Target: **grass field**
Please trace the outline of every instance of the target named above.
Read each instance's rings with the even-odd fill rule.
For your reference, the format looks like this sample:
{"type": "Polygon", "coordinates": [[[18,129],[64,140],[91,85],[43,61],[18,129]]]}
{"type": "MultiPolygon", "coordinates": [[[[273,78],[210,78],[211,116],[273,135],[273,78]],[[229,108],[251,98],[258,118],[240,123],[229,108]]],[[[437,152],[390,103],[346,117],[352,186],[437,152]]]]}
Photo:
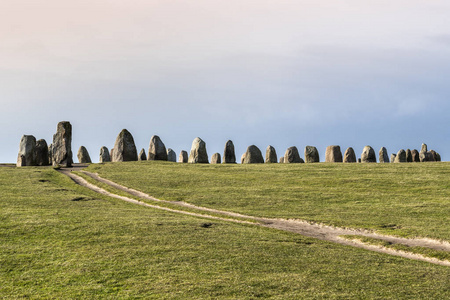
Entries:
{"type": "MultiPolygon", "coordinates": [[[[303,237],[295,234],[255,226],[215,221],[209,229],[202,226],[208,220],[175,214],[138,206],[96,194],[76,185],[68,178],[50,168],[0,168],[0,298],[152,298],[156,299],[215,298],[247,299],[262,298],[287,299],[357,298],[400,299],[445,299],[450,297],[450,268],[391,256],[303,237]]],[[[357,178],[357,168],[345,170],[342,166],[319,165],[309,166],[201,166],[144,162],[92,165],[89,169],[118,182],[143,190],[163,199],[174,199],[258,215],[296,217],[333,223],[337,218],[341,224],[359,222],[366,227],[372,227],[376,214],[367,220],[362,217],[347,221],[347,217],[324,218],[345,210],[337,208],[340,197],[354,194],[353,202],[363,195],[365,181],[367,193],[377,199],[375,209],[381,210],[381,192],[362,178],[355,183],[354,192],[345,193],[344,183],[353,175],[357,178]],[[303,206],[308,197],[297,198],[303,188],[311,195],[324,195],[322,207],[327,213],[315,213],[321,209],[312,209],[313,203],[303,206]],[[317,168],[318,176],[324,179],[325,186],[305,187],[298,183],[312,183],[308,177],[314,174],[313,166],[317,168]],[[273,182],[287,182],[286,188],[281,188],[273,182]],[[252,204],[269,201],[252,209],[252,204]],[[333,173],[341,175],[332,183],[333,173]],[[299,204],[304,208],[289,211],[299,204]],[[270,200],[278,192],[278,199],[270,200]]],[[[432,183],[448,176],[448,165],[429,165],[413,170],[421,180],[430,177],[423,185],[422,191],[434,190],[435,197],[425,194],[423,204],[439,207],[440,211],[434,214],[431,209],[423,210],[423,215],[434,222],[443,223],[448,216],[448,196],[442,187],[448,186],[448,181],[432,183]]],[[[383,174],[397,173],[393,178],[407,177],[401,167],[358,166],[379,174],[378,185],[382,182],[383,174]]],[[[392,209],[402,208],[401,180],[395,180],[390,189],[395,197],[392,209]]],[[[431,224],[419,231],[420,235],[445,237],[445,230],[431,224]]],[[[402,209],[405,225],[416,227],[418,223],[406,224],[415,216],[407,209],[416,207],[406,200],[402,209]]],[[[420,190],[413,193],[418,202],[420,190]]],[[[392,229],[395,233],[404,228],[392,229]]]]}

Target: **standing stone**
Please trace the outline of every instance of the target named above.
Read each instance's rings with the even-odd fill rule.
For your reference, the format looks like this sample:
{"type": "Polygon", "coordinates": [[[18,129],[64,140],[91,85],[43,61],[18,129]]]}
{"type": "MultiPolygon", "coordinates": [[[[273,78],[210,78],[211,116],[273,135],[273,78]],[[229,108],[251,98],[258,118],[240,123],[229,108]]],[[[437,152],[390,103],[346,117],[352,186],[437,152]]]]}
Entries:
{"type": "Polygon", "coordinates": [[[435,161],[437,162],[441,162],[441,157],[439,153],[435,152],[435,161]]]}
{"type": "Polygon", "coordinates": [[[36,140],[34,136],[30,135],[23,135],[20,142],[17,163],[17,167],[30,166],[36,166],[36,140]]]}
{"type": "Polygon", "coordinates": [[[224,150],[223,159],[224,157],[224,163],[236,163],[235,149],[234,146],[233,142],[230,140],[229,139],[226,143],[224,150]]]}
{"type": "Polygon", "coordinates": [[[39,166],[48,166],[49,164],[49,159],[48,146],[45,140],[43,139],[41,139],[36,142],[36,165],[39,166]]]}
{"type": "Polygon", "coordinates": [[[361,163],[361,158],[358,158],[358,163],[361,163]]]}
{"type": "Polygon", "coordinates": [[[379,152],[379,162],[382,163],[388,163],[390,162],[389,159],[388,153],[386,148],[384,147],[382,147],[379,152]]]}
{"type": "Polygon", "coordinates": [[[343,162],[346,163],[357,163],[356,156],[354,149],[351,147],[350,147],[345,151],[344,156],[343,162]]]}
{"type": "Polygon", "coordinates": [[[277,163],[277,156],[275,148],[273,146],[269,145],[266,150],[266,154],[265,163],[277,163]]]}
{"type": "Polygon", "coordinates": [[[282,156],[281,158],[280,156],[279,163],[284,163],[284,156],[282,156]]]}
{"type": "Polygon", "coordinates": [[[412,162],[420,162],[420,156],[418,150],[414,149],[411,152],[412,162]]]}
{"type": "Polygon", "coordinates": [[[148,153],[148,155],[147,159],[150,160],[160,160],[167,161],[168,157],[165,145],[157,135],[155,135],[151,137],[148,153]]]}
{"type": "Polygon", "coordinates": [[[188,161],[188,155],[187,151],[182,150],[180,153],[179,158],[179,162],[182,163],[187,163],[188,161]]]}
{"type": "Polygon", "coordinates": [[[427,152],[428,161],[436,162],[437,154],[434,150],[431,150],[427,152]]]}
{"type": "Polygon", "coordinates": [[[214,153],[212,156],[211,160],[211,164],[221,164],[221,157],[219,153],[214,153]]]}
{"type": "Polygon", "coordinates": [[[193,141],[190,153],[188,160],[189,163],[209,163],[208,158],[206,147],[206,144],[201,138],[197,137],[193,141]]]}
{"type": "Polygon", "coordinates": [[[174,150],[170,148],[168,148],[167,151],[167,161],[174,162],[176,162],[176,154],[174,150]]]}
{"type": "Polygon", "coordinates": [[[246,153],[245,152],[240,161],[244,164],[263,163],[264,163],[264,159],[260,150],[257,146],[253,145],[252,145],[248,147],[246,153]]]}
{"type": "Polygon", "coordinates": [[[57,132],[53,135],[52,158],[52,165],[55,166],[67,167],[71,167],[73,162],[73,158],[71,146],[72,138],[72,127],[69,121],[58,122],[57,128],[57,132]]]}
{"type": "Polygon", "coordinates": [[[410,149],[407,149],[406,152],[406,162],[412,162],[412,154],[410,149]]]}
{"type": "Polygon", "coordinates": [[[304,153],[305,155],[305,162],[308,163],[313,163],[320,162],[319,153],[316,147],[312,146],[306,146],[305,149],[304,153]]]}
{"type": "Polygon", "coordinates": [[[81,146],[78,151],[77,156],[79,163],[92,163],[91,159],[87,150],[84,146],[81,146]]]}
{"type": "Polygon", "coordinates": [[[287,149],[284,156],[284,163],[304,163],[303,159],[301,159],[298,151],[297,147],[293,146],[287,149]]]}
{"type": "Polygon", "coordinates": [[[326,147],[325,162],[332,162],[336,163],[339,162],[343,162],[342,154],[341,151],[340,146],[334,145],[326,147]]]}
{"type": "Polygon", "coordinates": [[[113,147],[110,151],[110,155],[111,161],[114,153],[114,149],[113,147]]]}
{"type": "Polygon", "coordinates": [[[404,149],[400,149],[402,150],[399,150],[397,154],[395,159],[395,163],[405,163],[407,162],[406,157],[406,151],[404,149]]]}
{"type": "Polygon", "coordinates": [[[137,151],[133,137],[129,131],[124,128],[119,134],[115,142],[113,154],[112,159],[113,162],[132,161],[137,161],[138,159],[137,151]]]}
{"type": "Polygon", "coordinates": [[[419,156],[420,162],[424,162],[427,161],[427,154],[428,150],[427,149],[427,145],[423,143],[421,147],[421,149],[419,153],[419,156]]]}
{"type": "Polygon", "coordinates": [[[398,155],[394,154],[391,154],[391,159],[390,157],[391,163],[395,163],[396,157],[398,155]]]}
{"type": "Polygon", "coordinates": [[[102,163],[107,162],[111,162],[111,157],[107,147],[105,146],[104,146],[100,149],[99,162],[102,163]]]}
{"type": "Polygon", "coordinates": [[[365,146],[361,155],[361,159],[362,163],[376,163],[376,157],[374,149],[370,146],[365,146]]]}
{"type": "Polygon", "coordinates": [[[52,165],[52,147],[53,145],[51,144],[49,145],[48,146],[48,165],[52,165]]]}
{"type": "Polygon", "coordinates": [[[147,160],[147,156],[144,148],[142,148],[138,155],[138,161],[145,161],[147,160]]]}

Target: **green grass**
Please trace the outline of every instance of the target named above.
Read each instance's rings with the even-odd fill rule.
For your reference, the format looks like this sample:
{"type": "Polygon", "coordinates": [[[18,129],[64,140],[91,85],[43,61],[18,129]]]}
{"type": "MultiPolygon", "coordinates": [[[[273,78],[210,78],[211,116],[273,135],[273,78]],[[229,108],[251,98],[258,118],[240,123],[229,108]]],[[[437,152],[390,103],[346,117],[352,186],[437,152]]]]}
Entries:
{"type": "Polygon", "coordinates": [[[255,216],[267,217],[294,218],[337,226],[371,229],[381,233],[409,237],[426,237],[450,241],[450,163],[369,164],[274,164],[252,165],[198,165],[148,161],[144,162],[112,163],[91,165],[87,170],[119,183],[147,193],[160,199],[185,201],[196,205],[242,213],[255,216]]]}
{"type": "Polygon", "coordinates": [[[201,226],[209,220],[170,213],[131,204],[96,194],[76,185],[68,178],[49,168],[0,168],[0,298],[56,298],[103,299],[107,298],[200,299],[249,299],[262,298],[285,299],[343,299],[356,298],[389,299],[398,298],[447,299],[450,295],[449,284],[450,268],[381,254],[304,237],[291,233],[253,226],[216,221],[208,229],[201,226]]]}

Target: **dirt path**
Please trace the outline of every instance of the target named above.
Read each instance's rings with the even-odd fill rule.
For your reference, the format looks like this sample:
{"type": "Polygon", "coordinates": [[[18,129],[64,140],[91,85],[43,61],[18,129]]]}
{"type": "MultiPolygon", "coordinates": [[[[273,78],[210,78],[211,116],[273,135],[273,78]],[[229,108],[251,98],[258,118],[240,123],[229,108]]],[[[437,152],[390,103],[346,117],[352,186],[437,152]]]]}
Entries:
{"type": "Polygon", "coordinates": [[[444,251],[450,251],[450,243],[429,239],[409,239],[377,234],[366,230],[351,229],[334,227],[297,220],[262,218],[197,206],[184,202],[160,200],[142,192],[121,185],[89,172],[81,171],[86,175],[97,181],[108,185],[132,196],[155,202],[155,205],[150,204],[134,199],[114,194],[86,181],[85,179],[71,172],[73,170],[81,170],[81,166],[69,169],[61,169],[60,172],[68,176],[78,184],[99,193],[125,201],[143,206],[160,209],[167,211],[205,218],[240,223],[245,223],[297,233],[306,236],[318,239],[361,248],[382,253],[423,261],[446,266],[450,266],[450,261],[443,261],[414,254],[373,245],[369,245],[356,241],[349,240],[339,237],[342,235],[356,235],[374,238],[386,241],[395,244],[402,244],[413,247],[417,246],[444,251]],[[197,211],[198,213],[168,208],[157,205],[157,203],[166,203],[197,211]],[[206,214],[211,213],[224,216],[224,218],[206,214]]]}

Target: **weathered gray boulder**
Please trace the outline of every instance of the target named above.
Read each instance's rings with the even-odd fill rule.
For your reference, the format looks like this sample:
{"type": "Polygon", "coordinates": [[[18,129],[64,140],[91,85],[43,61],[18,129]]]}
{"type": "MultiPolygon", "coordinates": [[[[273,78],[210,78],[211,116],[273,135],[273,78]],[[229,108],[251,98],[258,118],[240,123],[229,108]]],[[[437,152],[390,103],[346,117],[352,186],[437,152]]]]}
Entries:
{"type": "Polygon", "coordinates": [[[36,142],[36,165],[39,166],[46,166],[50,165],[49,162],[49,158],[48,147],[47,142],[43,139],[41,139],[36,142]]]}
{"type": "Polygon", "coordinates": [[[223,163],[236,163],[235,149],[234,146],[233,142],[230,140],[228,140],[225,145],[223,157],[224,159],[223,163]]]}
{"type": "Polygon", "coordinates": [[[48,146],[48,165],[52,165],[52,147],[53,145],[51,144],[49,145],[48,146]]]}
{"type": "Polygon", "coordinates": [[[187,151],[182,150],[180,153],[179,158],[179,162],[182,163],[188,163],[188,155],[187,151]]]}
{"type": "Polygon", "coordinates": [[[188,160],[189,163],[209,163],[208,158],[206,147],[206,144],[201,138],[197,137],[193,141],[190,153],[188,160]]]}
{"type": "Polygon", "coordinates": [[[406,162],[412,162],[412,153],[410,149],[407,149],[406,152],[406,162]]]}
{"type": "Polygon", "coordinates": [[[176,154],[174,150],[170,148],[168,148],[167,151],[167,161],[174,162],[176,162],[176,154]]]}
{"type": "Polygon", "coordinates": [[[440,162],[441,162],[441,157],[439,153],[435,152],[435,161],[440,162]]]}
{"type": "Polygon", "coordinates": [[[411,152],[412,160],[412,162],[420,162],[419,151],[415,149],[414,148],[411,152]]]}
{"type": "Polygon", "coordinates": [[[73,156],[71,147],[72,137],[72,127],[70,122],[64,121],[58,123],[57,128],[57,132],[53,135],[52,152],[52,165],[55,166],[67,167],[71,167],[73,162],[73,156]]]}
{"type": "Polygon", "coordinates": [[[376,163],[376,157],[374,149],[370,146],[365,146],[361,155],[361,162],[364,163],[376,163]]]}
{"type": "Polygon", "coordinates": [[[211,160],[211,164],[221,164],[221,155],[218,153],[214,153],[212,156],[211,160]]]}
{"type": "Polygon", "coordinates": [[[282,156],[281,158],[280,156],[279,163],[284,163],[284,156],[282,156]]]}
{"type": "Polygon", "coordinates": [[[252,145],[248,147],[241,160],[244,164],[260,163],[264,163],[264,159],[260,150],[257,146],[253,145],[252,145]]]}
{"type": "Polygon", "coordinates": [[[428,161],[427,152],[428,152],[427,147],[427,145],[423,143],[421,147],[421,149],[419,153],[419,156],[420,162],[424,162],[428,161]]]}
{"type": "Polygon", "coordinates": [[[146,152],[144,148],[142,148],[138,155],[138,161],[146,161],[147,159],[147,157],[146,152]]]}
{"type": "Polygon", "coordinates": [[[304,163],[303,158],[302,160],[300,156],[297,147],[293,146],[287,149],[284,156],[284,163],[304,163]]]}
{"type": "Polygon", "coordinates": [[[356,157],[356,155],[353,148],[352,147],[348,147],[350,148],[347,148],[344,154],[343,162],[346,163],[355,163],[357,162],[356,157]]]}
{"type": "Polygon", "coordinates": [[[395,163],[405,163],[407,162],[406,157],[406,151],[404,149],[400,149],[402,150],[399,150],[395,158],[395,163]]]}
{"type": "Polygon", "coordinates": [[[102,146],[104,147],[101,147],[99,157],[99,162],[102,163],[107,162],[111,162],[111,159],[110,154],[107,147],[106,146],[102,146]]]}
{"type": "Polygon", "coordinates": [[[305,162],[308,163],[313,163],[320,162],[319,153],[316,147],[312,146],[306,146],[304,151],[305,157],[305,162]]]}
{"type": "Polygon", "coordinates": [[[335,162],[333,163],[339,162],[343,162],[342,153],[339,145],[333,145],[326,148],[325,161],[326,162],[335,162]]]}
{"type": "Polygon", "coordinates": [[[384,147],[382,147],[379,151],[379,162],[382,163],[388,163],[390,162],[389,159],[388,153],[386,148],[384,147]]]}
{"type": "Polygon", "coordinates": [[[266,154],[265,163],[277,163],[277,154],[275,148],[273,146],[269,145],[266,150],[266,154]]]}
{"type": "Polygon", "coordinates": [[[437,154],[434,150],[431,150],[427,152],[428,161],[436,162],[437,154]]]}
{"type": "Polygon", "coordinates": [[[36,140],[34,136],[30,135],[23,135],[20,142],[17,163],[17,167],[30,166],[36,166],[36,140]]]}
{"type": "Polygon", "coordinates": [[[167,161],[168,159],[168,154],[165,146],[161,139],[156,135],[155,135],[151,137],[149,147],[147,160],[160,160],[167,161]]]}
{"type": "Polygon", "coordinates": [[[138,161],[138,156],[137,151],[133,137],[129,131],[124,128],[119,134],[116,139],[114,147],[113,156],[111,157],[113,162],[132,161],[138,161]]]}
{"type": "Polygon", "coordinates": [[[391,163],[395,163],[396,157],[398,155],[394,154],[391,154],[390,161],[391,159],[391,163]]]}
{"type": "Polygon", "coordinates": [[[78,151],[77,156],[79,163],[92,163],[91,159],[87,150],[84,146],[81,146],[78,151]]]}

